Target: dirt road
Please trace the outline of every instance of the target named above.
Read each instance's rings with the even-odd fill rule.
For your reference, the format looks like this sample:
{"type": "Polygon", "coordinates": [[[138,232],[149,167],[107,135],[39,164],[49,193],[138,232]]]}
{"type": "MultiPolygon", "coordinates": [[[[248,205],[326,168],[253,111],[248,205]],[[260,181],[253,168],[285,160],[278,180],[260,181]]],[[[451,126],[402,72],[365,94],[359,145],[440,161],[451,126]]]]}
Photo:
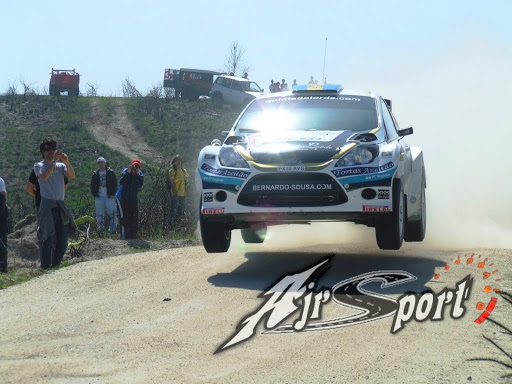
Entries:
{"type": "MultiPolygon", "coordinates": [[[[236,232],[230,253],[209,255],[200,246],[129,255],[77,264],[0,292],[0,383],[384,383],[388,382],[411,383],[502,383],[509,379],[499,377],[511,372],[496,363],[467,361],[471,358],[494,358],[506,362],[506,357],[481,336],[486,335],[510,352],[510,337],[503,334],[490,320],[478,325],[473,322],[482,312],[475,307],[478,300],[486,303],[495,295],[499,300],[490,318],[511,326],[512,308],[495,293],[484,293],[484,287],[488,285],[510,292],[512,250],[488,249],[456,250],[437,250],[418,244],[408,245],[396,252],[379,252],[375,246],[356,242],[339,245],[294,246],[278,243],[279,229],[270,228],[268,244],[249,246],[243,244],[236,232]],[[447,287],[451,288],[468,273],[474,280],[470,297],[465,303],[468,313],[458,321],[450,318],[448,308],[442,321],[409,322],[397,335],[390,334],[392,317],[355,326],[323,331],[280,334],[256,334],[252,339],[214,355],[215,350],[233,334],[240,320],[260,307],[264,301],[259,295],[284,275],[297,272],[320,261],[334,252],[330,267],[318,283],[330,288],[338,282],[367,272],[381,270],[404,270],[416,276],[416,281],[386,289],[381,292],[395,298],[408,291],[423,292],[430,288],[436,293],[447,287]],[[499,270],[484,281],[482,272],[499,270]],[[477,266],[487,258],[485,268],[477,266]],[[466,261],[475,252],[472,264],[466,261]]],[[[330,301],[323,309],[322,320],[356,312],[330,301]]],[[[289,318],[288,324],[299,317],[300,310],[289,318]]]]}
{"type": "Polygon", "coordinates": [[[88,128],[97,141],[104,143],[112,149],[118,151],[126,156],[130,158],[139,158],[145,160],[150,159],[158,161],[162,161],[162,156],[153,148],[146,143],[143,137],[132,124],[122,99],[115,102],[114,106],[115,110],[114,116],[108,118],[102,111],[98,101],[93,99],[91,102],[91,111],[92,121],[88,124],[88,128]]]}

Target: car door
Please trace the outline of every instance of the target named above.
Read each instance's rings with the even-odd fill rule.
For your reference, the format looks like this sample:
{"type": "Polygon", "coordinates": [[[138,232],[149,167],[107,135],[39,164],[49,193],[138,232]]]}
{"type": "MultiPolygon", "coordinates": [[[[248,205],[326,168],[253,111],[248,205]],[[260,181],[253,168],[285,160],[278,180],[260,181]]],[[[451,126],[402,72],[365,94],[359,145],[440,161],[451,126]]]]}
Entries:
{"type": "Polygon", "coordinates": [[[245,94],[242,86],[240,82],[235,80],[233,80],[231,87],[232,104],[236,105],[240,105],[243,103],[245,94]]]}
{"type": "Polygon", "coordinates": [[[232,80],[227,78],[222,78],[222,95],[224,102],[231,104],[232,102],[232,95],[231,86],[232,80]]]}

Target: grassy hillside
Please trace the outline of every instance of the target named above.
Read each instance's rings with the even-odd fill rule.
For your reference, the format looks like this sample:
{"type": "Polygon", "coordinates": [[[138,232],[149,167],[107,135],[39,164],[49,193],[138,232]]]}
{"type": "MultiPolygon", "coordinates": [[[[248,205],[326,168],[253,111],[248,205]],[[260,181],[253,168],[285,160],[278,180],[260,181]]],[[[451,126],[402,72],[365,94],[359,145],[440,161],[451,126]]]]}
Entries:
{"type": "MultiPolygon", "coordinates": [[[[146,97],[136,98],[108,98],[104,97],[86,98],[75,98],[34,95],[11,95],[0,97],[0,175],[6,182],[9,197],[8,201],[15,221],[33,211],[33,200],[24,190],[32,165],[41,159],[38,147],[44,137],[49,136],[56,138],[58,145],[68,155],[77,175],[77,179],[70,182],[66,198],[68,203],[76,214],[92,214],[94,210],[93,199],[89,191],[90,176],[97,165],[95,161],[98,156],[106,156],[111,167],[120,175],[120,170],[129,163],[129,159],[121,153],[111,149],[103,142],[96,141],[88,129],[94,120],[91,111],[92,102],[99,103],[108,129],[109,119],[115,119],[114,104],[124,103],[130,120],[145,141],[164,157],[164,164],[150,161],[145,168],[146,172],[145,185],[140,196],[141,203],[154,197],[156,184],[161,184],[163,171],[168,168],[170,159],[174,154],[179,153],[185,158],[186,166],[191,172],[195,169],[197,155],[200,149],[214,138],[220,138],[220,132],[231,127],[238,113],[227,108],[213,109],[209,100],[203,100],[194,102],[146,97]]],[[[158,204],[153,200],[152,205],[158,204]]]]}

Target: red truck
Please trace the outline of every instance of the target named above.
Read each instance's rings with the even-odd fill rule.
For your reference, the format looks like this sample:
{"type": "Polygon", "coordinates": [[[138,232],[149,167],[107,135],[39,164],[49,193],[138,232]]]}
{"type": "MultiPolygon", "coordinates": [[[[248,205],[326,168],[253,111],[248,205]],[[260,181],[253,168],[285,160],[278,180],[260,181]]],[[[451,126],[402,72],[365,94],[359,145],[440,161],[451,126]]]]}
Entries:
{"type": "Polygon", "coordinates": [[[52,68],[51,77],[49,87],[49,94],[53,96],[60,96],[61,92],[67,91],[69,96],[79,96],[79,87],[80,75],[74,70],[61,70],[52,68]]]}

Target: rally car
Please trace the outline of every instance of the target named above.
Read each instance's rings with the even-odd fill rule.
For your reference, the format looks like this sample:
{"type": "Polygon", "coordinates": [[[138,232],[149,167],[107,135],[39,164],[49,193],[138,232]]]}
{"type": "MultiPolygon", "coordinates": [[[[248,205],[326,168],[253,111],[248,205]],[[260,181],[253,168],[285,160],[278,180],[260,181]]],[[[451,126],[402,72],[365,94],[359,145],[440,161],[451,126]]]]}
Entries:
{"type": "Polygon", "coordinates": [[[204,247],[208,253],[225,252],[229,249],[232,229],[241,229],[242,238],[247,243],[263,243],[269,225],[309,223],[315,221],[349,221],[375,228],[377,244],[382,249],[399,249],[404,241],[423,241],[426,228],[426,180],[422,149],[409,146],[405,137],[413,133],[413,128],[400,129],[391,112],[391,102],[376,93],[345,89],[336,84],[296,85],[291,92],[276,93],[255,99],[243,110],[231,130],[223,133],[226,137],[223,143],[216,140],[201,150],[198,159],[197,179],[201,190],[200,213],[200,227],[204,247]]]}

